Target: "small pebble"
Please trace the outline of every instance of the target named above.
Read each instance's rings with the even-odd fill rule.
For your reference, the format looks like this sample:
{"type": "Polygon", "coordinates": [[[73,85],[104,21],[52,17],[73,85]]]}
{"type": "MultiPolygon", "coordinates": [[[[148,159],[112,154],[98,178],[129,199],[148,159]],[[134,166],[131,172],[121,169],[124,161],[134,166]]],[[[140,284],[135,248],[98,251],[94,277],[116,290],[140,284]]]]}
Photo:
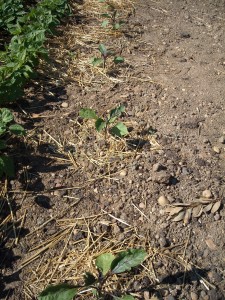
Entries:
{"type": "Polygon", "coordinates": [[[208,199],[212,197],[212,194],[210,190],[204,190],[202,193],[202,195],[203,197],[208,199]]]}
{"type": "Polygon", "coordinates": [[[191,296],[191,300],[198,300],[199,299],[197,294],[195,292],[191,292],[190,295],[191,296]]]}
{"type": "MultiPolygon", "coordinates": [[[[150,296],[149,291],[144,291],[144,295],[142,296],[144,296],[144,300],[150,300],[150,296]]],[[[157,298],[156,297],[156,299],[157,299],[157,298]]]]}
{"type": "Polygon", "coordinates": [[[63,102],[61,105],[61,107],[66,108],[68,108],[69,104],[67,102],[63,102]]]}
{"type": "Polygon", "coordinates": [[[216,146],[214,146],[213,149],[214,152],[218,154],[221,152],[220,148],[216,146]]]}
{"type": "Polygon", "coordinates": [[[122,170],[120,173],[120,176],[123,177],[127,175],[127,171],[126,170],[122,170]]]}
{"type": "Polygon", "coordinates": [[[219,143],[224,144],[225,144],[225,136],[221,136],[218,140],[219,143]]]}
{"type": "Polygon", "coordinates": [[[159,205],[164,206],[170,203],[166,197],[162,195],[162,196],[159,197],[158,200],[159,205]]]}
{"type": "Polygon", "coordinates": [[[146,208],[145,204],[142,202],[140,203],[139,204],[139,208],[144,209],[146,208]]]}
{"type": "Polygon", "coordinates": [[[157,163],[153,165],[153,170],[154,172],[158,172],[161,168],[161,165],[158,163],[157,163]]]}
{"type": "Polygon", "coordinates": [[[216,213],[214,217],[215,222],[216,221],[220,220],[220,216],[219,213],[216,213]]]}

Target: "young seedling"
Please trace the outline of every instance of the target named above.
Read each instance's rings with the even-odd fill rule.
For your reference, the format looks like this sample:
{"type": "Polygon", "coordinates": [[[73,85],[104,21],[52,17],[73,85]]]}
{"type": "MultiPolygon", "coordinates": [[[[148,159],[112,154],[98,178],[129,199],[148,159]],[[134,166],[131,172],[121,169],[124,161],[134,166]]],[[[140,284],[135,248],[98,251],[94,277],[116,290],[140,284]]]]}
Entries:
{"type": "MultiPolygon", "coordinates": [[[[103,26],[101,27],[106,27],[110,24],[112,29],[115,30],[116,30],[120,29],[121,25],[125,23],[124,21],[120,20],[119,19],[119,14],[116,8],[113,3],[111,3],[107,1],[107,7],[106,5],[107,11],[108,12],[101,15],[104,19],[105,18],[107,19],[103,21],[101,25],[103,26]]],[[[105,0],[101,0],[98,2],[106,2],[105,0]]]]}
{"type": "Polygon", "coordinates": [[[9,109],[3,108],[1,109],[0,110],[0,178],[4,174],[10,177],[14,176],[14,167],[12,159],[6,155],[5,156],[2,152],[6,150],[7,149],[7,145],[5,140],[3,139],[6,134],[20,136],[25,135],[25,131],[23,127],[21,125],[14,123],[12,125],[12,123],[14,119],[13,115],[9,109]]]}
{"type": "MultiPolygon", "coordinates": [[[[112,51],[108,50],[105,46],[104,44],[100,44],[98,48],[99,51],[101,55],[100,59],[99,57],[95,57],[91,59],[91,62],[93,66],[96,66],[103,65],[103,67],[105,70],[107,58],[110,56],[113,56],[113,55],[112,51]]],[[[114,63],[117,64],[124,62],[124,58],[119,56],[114,56],[113,60],[114,63]]]]}
{"type": "Polygon", "coordinates": [[[103,21],[101,25],[101,26],[105,28],[110,24],[113,30],[119,30],[120,28],[125,22],[121,20],[118,20],[119,15],[116,9],[113,9],[112,12],[102,14],[101,16],[107,19],[103,21]]]}
{"type": "Polygon", "coordinates": [[[38,300],[71,300],[77,295],[82,292],[83,294],[88,287],[88,290],[92,288],[92,292],[95,298],[99,300],[108,299],[109,297],[115,300],[136,300],[133,296],[126,294],[127,295],[118,296],[114,295],[114,290],[110,293],[105,290],[105,284],[113,275],[123,273],[129,271],[133,268],[139,266],[146,258],[147,254],[144,250],[140,249],[131,249],[119,253],[115,256],[110,253],[105,253],[98,256],[95,262],[96,268],[97,266],[98,276],[87,271],[84,276],[84,285],[80,286],[75,286],[67,284],[51,285],[46,288],[38,297],[38,300]]]}
{"type": "Polygon", "coordinates": [[[122,137],[128,134],[127,126],[122,123],[123,122],[118,122],[117,124],[113,126],[113,125],[123,112],[125,112],[125,107],[124,105],[120,105],[120,106],[115,108],[110,111],[109,115],[105,118],[98,117],[98,116],[95,111],[89,108],[85,108],[81,109],[79,113],[80,117],[84,118],[85,119],[91,119],[95,120],[95,127],[98,132],[101,132],[104,128],[105,134],[105,140],[108,132],[113,135],[118,137],[122,137]]]}

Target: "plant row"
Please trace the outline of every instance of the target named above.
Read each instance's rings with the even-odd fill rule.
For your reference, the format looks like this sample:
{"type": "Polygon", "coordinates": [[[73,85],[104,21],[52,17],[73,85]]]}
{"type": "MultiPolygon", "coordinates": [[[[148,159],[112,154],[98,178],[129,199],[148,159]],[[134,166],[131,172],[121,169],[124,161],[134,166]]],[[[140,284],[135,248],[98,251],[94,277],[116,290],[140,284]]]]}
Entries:
{"type": "MultiPolygon", "coordinates": [[[[64,15],[68,15],[70,12],[70,8],[66,0],[43,0],[34,7],[28,13],[24,14],[20,11],[19,15],[17,15],[16,22],[9,27],[10,32],[13,36],[8,46],[6,46],[6,51],[0,53],[0,61],[2,65],[0,67],[0,104],[14,101],[22,96],[24,86],[27,80],[33,77],[35,73],[34,68],[38,63],[40,57],[47,57],[47,52],[44,43],[48,34],[52,34],[55,26],[59,25],[61,19],[64,15]]],[[[15,13],[12,17],[15,17],[15,13]]]]}

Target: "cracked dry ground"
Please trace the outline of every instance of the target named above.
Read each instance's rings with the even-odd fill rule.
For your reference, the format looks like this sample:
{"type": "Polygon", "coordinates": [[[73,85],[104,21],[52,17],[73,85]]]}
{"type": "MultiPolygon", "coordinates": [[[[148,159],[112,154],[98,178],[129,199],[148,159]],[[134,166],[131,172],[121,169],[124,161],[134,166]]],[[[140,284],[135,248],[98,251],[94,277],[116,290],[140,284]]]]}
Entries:
{"type": "MultiPolygon", "coordinates": [[[[94,236],[105,231],[112,240],[122,242],[125,248],[133,233],[129,229],[132,225],[142,245],[152,249],[159,249],[164,255],[157,254],[152,261],[154,271],[132,282],[132,288],[138,299],[156,299],[209,300],[224,299],[225,231],[224,223],[225,127],[224,101],[225,95],[225,1],[164,0],[160,1],[146,1],[135,2],[136,14],[131,15],[120,36],[116,38],[107,35],[103,42],[111,48],[120,47],[126,63],[103,79],[98,73],[93,81],[83,86],[73,82],[63,86],[45,85],[42,90],[34,85],[30,90],[30,98],[39,98],[39,103],[34,101],[24,104],[24,110],[34,114],[40,114],[40,118],[28,120],[34,129],[31,133],[33,141],[28,149],[30,155],[21,154],[17,164],[26,166],[26,171],[20,172],[17,179],[11,182],[12,195],[18,206],[17,219],[27,211],[19,244],[12,249],[13,265],[8,261],[3,270],[3,299],[34,299],[47,283],[46,278],[55,258],[65,249],[64,255],[59,264],[63,264],[74,249],[82,251],[74,242],[87,235],[83,224],[78,226],[71,235],[71,239],[67,245],[67,236],[54,246],[13,275],[34,252],[30,250],[59,232],[62,221],[104,213],[101,220],[89,225],[94,236]],[[122,119],[130,130],[129,136],[120,142],[110,137],[106,145],[102,135],[96,134],[92,125],[79,119],[79,108],[92,107],[101,114],[121,103],[125,103],[126,111],[122,119]],[[196,204],[194,216],[184,219],[185,214],[180,214],[180,221],[175,222],[166,209],[177,203],[196,204]],[[214,213],[210,211],[211,204],[218,201],[222,204],[214,213]],[[190,267],[179,262],[183,257],[190,267]],[[72,153],[75,163],[67,153],[72,153]],[[122,223],[114,218],[122,219],[126,224],[122,223]],[[24,198],[25,185],[28,192],[24,198]],[[106,215],[110,212],[115,218],[106,215]],[[27,180],[23,180],[26,172],[27,180]]],[[[93,56],[93,49],[97,49],[98,42],[92,44],[83,42],[82,49],[88,59],[93,56]]],[[[84,33],[95,20],[85,21],[83,25],[84,33]]],[[[53,283],[60,279],[56,270],[51,279],[53,283]]],[[[72,279],[75,268],[63,280],[72,279]]],[[[190,207],[184,206],[184,213],[190,207]]]]}

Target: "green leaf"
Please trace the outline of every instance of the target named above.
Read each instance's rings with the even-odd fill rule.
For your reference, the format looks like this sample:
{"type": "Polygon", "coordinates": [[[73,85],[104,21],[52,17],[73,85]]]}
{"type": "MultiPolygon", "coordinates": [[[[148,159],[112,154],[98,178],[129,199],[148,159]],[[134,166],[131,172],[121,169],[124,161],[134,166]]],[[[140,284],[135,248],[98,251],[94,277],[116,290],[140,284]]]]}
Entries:
{"type": "Polygon", "coordinates": [[[125,125],[121,122],[118,123],[110,129],[110,133],[113,135],[120,137],[124,136],[128,134],[128,131],[126,125],[125,125]]]}
{"type": "Polygon", "coordinates": [[[105,26],[106,28],[109,23],[109,21],[108,20],[104,20],[101,25],[101,26],[105,28],[105,26]]]}
{"type": "Polygon", "coordinates": [[[13,161],[10,157],[3,155],[1,156],[0,157],[0,176],[1,174],[1,177],[4,172],[7,176],[11,177],[14,177],[15,173],[14,169],[14,165],[13,161]]]}
{"type": "Polygon", "coordinates": [[[6,141],[0,140],[0,150],[2,150],[6,148],[7,146],[5,142],[6,141]]]}
{"type": "Polygon", "coordinates": [[[120,253],[118,256],[112,263],[113,269],[112,268],[112,273],[116,274],[121,273],[126,271],[130,271],[132,267],[135,267],[139,265],[143,262],[147,255],[147,254],[144,250],[140,249],[128,249],[130,250],[120,253]]]}
{"type": "Polygon", "coordinates": [[[96,278],[95,277],[92,273],[88,272],[86,272],[84,276],[85,284],[85,286],[88,286],[94,284],[96,282],[96,278]]]}
{"type": "Polygon", "coordinates": [[[114,296],[112,297],[116,300],[135,300],[135,298],[133,296],[129,295],[125,295],[121,297],[118,297],[114,296]]]}
{"type": "Polygon", "coordinates": [[[0,124],[0,135],[3,135],[7,130],[7,128],[5,124],[1,123],[0,124]]]}
{"type": "Polygon", "coordinates": [[[95,114],[97,113],[92,109],[88,108],[84,108],[80,110],[79,113],[80,117],[84,118],[85,119],[96,119],[99,117],[95,114]]]}
{"type": "Polygon", "coordinates": [[[13,124],[9,126],[9,128],[10,132],[16,135],[25,135],[26,131],[25,133],[25,130],[21,125],[17,124],[13,124]]]}
{"type": "Polygon", "coordinates": [[[103,64],[104,60],[101,58],[97,58],[95,57],[91,59],[91,63],[93,66],[97,66],[103,64]]]}
{"type": "Polygon", "coordinates": [[[115,256],[110,253],[104,253],[97,257],[96,262],[95,260],[95,264],[104,276],[105,275],[109,272],[110,268],[111,270],[111,265],[113,261],[115,258],[115,256]]]}
{"type": "Polygon", "coordinates": [[[124,62],[124,58],[119,56],[118,56],[114,58],[114,63],[116,64],[123,63],[124,62]]]}
{"type": "Polygon", "coordinates": [[[107,55],[107,50],[104,44],[100,44],[99,46],[99,50],[104,57],[108,56],[107,55]]]}
{"type": "Polygon", "coordinates": [[[6,124],[10,122],[14,119],[13,115],[9,109],[3,108],[1,110],[1,119],[2,119],[1,121],[6,124]]]}
{"type": "Polygon", "coordinates": [[[95,123],[95,127],[98,132],[99,132],[104,128],[106,127],[106,123],[104,119],[100,118],[98,118],[95,123]]]}
{"type": "Polygon", "coordinates": [[[101,14],[102,17],[111,18],[111,17],[108,13],[105,13],[101,14]]]}
{"type": "Polygon", "coordinates": [[[116,122],[114,121],[125,111],[125,107],[124,105],[120,105],[120,106],[116,108],[111,110],[110,113],[108,121],[110,123],[116,122]]]}
{"type": "Polygon", "coordinates": [[[121,26],[121,24],[120,23],[116,23],[115,25],[114,23],[113,29],[118,30],[121,26]]]}
{"type": "Polygon", "coordinates": [[[38,300],[72,300],[77,293],[77,289],[73,286],[68,284],[60,284],[55,286],[51,285],[49,286],[43,291],[42,291],[38,297],[38,300]]]}

